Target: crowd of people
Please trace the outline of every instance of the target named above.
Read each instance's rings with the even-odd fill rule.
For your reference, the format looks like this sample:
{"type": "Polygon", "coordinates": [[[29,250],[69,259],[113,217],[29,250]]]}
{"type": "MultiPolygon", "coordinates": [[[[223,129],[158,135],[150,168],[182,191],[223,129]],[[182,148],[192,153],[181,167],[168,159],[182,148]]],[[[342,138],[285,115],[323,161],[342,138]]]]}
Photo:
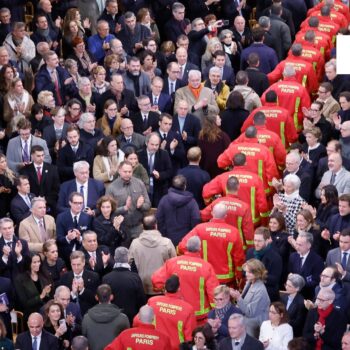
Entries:
{"type": "Polygon", "coordinates": [[[336,36],[350,34],[350,11],[346,0],[64,0],[0,1],[0,348],[4,350],[123,350],[164,349],[221,350],[350,350],[350,295],[350,75],[337,74],[336,36]]]}

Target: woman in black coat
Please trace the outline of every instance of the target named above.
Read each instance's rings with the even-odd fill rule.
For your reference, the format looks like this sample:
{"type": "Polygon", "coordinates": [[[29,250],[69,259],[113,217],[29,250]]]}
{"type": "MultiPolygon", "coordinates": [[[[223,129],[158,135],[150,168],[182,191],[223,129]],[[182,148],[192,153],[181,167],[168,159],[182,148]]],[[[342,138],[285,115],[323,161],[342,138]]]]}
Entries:
{"type": "Polygon", "coordinates": [[[249,115],[249,111],[244,108],[244,99],[241,93],[237,91],[232,91],[229,96],[226,103],[226,109],[220,113],[221,121],[221,129],[229,136],[231,141],[235,140],[237,138],[241,135],[241,129],[245,120],[246,120],[249,115]]]}
{"type": "Polygon", "coordinates": [[[42,263],[40,255],[36,253],[31,253],[31,255],[24,257],[24,272],[16,276],[14,283],[15,291],[24,314],[25,324],[30,314],[34,312],[38,312],[45,302],[51,298],[53,294],[53,285],[51,280],[46,276],[42,270],[42,263]]]}
{"type": "Polygon", "coordinates": [[[124,219],[122,215],[116,216],[114,213],[116,209],[117,204],[115,200],[110,196],[105,195],[101,197],[96,204],[98,213],[94,219],[93,224],[93,229],[97,235],[98,245],[104,245],[108,247],[112,256],[114,256],[114,252],[116,248],[120,246],[123,238],[123,234],[120,230],[120,226],[124,219]]]}
{"type": "Polygon", "coordinates": [[[4,154],[0,153],[0,218],[7,216],[10,211],[10,204],[12,199],[17,192],[16,188],[14,185],[15,175],[8,167],[6,157],[4,154]]]}

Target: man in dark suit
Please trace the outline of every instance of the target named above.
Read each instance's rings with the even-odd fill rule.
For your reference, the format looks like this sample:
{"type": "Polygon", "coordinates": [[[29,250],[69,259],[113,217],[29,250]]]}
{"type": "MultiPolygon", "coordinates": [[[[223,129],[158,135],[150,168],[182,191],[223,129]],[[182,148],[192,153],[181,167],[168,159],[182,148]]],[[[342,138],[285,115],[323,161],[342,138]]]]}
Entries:
{"type": "Polygon", "coordinates": [[[164,30],[164,34],[166,38],[166,39],[171,41],[175,44],[177,39],[179,35],[184,34],[186,34],[186,28],[189,23],[189,19],[185,19],[185,7],[182,3],[176,2],[172,4],[172,18],[165,23],[164,30]]]}
{"type": "Polygon", "coordinates": [[[151,110],[151,102],[149,97],[145,95],[142,95],[137,98],[138,106],[140,111],[136,113],[131,117],[134,127],[134,131],[145,136],[157,130],[159,125],[159,113],[151,110]]]}
{"type": "Polygon", "coordinates": [[[113,303],[123,310],[123,311],[128,317],[131,324],[135,315],[137,314],[140,307],[145,304],[146,298],[141,279],[138,274],[132,271],[127,266],[129,261],[128,257],[129,251],[126,247],[118,247],[115,251],[114,259],[116,266],[113,271],[105,275],[102,279],[102,284],[108,284],[111,288],[114,296],[113,303]]]}
{"type": "Polygon", "coordinates": [[[81,250],[85,256],[85,269],[98,273],[100,277],[112,271],[114,263],[113,259],[111,257],[109,249],[107,246],[98,246],[97,239],[97,234],[93,231],[86,231],[83,235],[82,246],[81,250]]]}
{"type": "Polygon", "coordinates": [[[163,92],[162,92],[164,84],[163,79],[160,77],[156,76],[152,79],[151,86],[151,92],[147,95],[150,99],[153,111],[163,112],[172,114],[172,104],[170,95],[163,92]]]}
{"type": "Polygon", "coordinates": [[[65,182],[61,185],[58,198],[57,209],[59,213],[64,211],[69,208],[69,197],[72,192],[78,192],[82,194],[84,199],[84,204],[83,211],[89,215],[94,215],[94,209],[96,209],[96,203],[99,198],[104,195],[105,191],[104,185],[102,182],[89,177],[89,171],[90,167],[89,163],[83,160],[74,163],[73,168],[75,179],[71,180],[65,182]]]}
{"type": "Polygon", "coordinates": [[[231,315],[228,321],[228,325],[229,337],[223,339],[219,344],[219,350],[233,350],[233,343],[242,350],[263,350],[264,346],[261,342],[252,337],[246,333],[246,328],[244,322],[244,316],[236,313],[231,315]]]}
{"type": "Polygon", "coordinates": [[[153,207],[157,207],[160,200],[163,195],[167,193],[169,185],[169,182],[172,176],[173,172],[171,160],[167,152],[161,149],[160,148],[161,139],[158,133],[152,133],[146,136],[146,148],[139,153],[139,161],[144,167],[147,171],[150,178],[150,188],[149,197],[151,201],[153,207]]]}
{"type": "Polygon", "coordinates": [[[46,349],[54,350],[59,350],[58,338],[43,329],[44,322],[43,321],[43,317],[38,313],[32,313],[29,317],[28,322],[28,326],[29,330],[18,335],[16,339],[15,348],[23,350],[48,350],[46,349]]]}
{"type": "Polygon", "coordinates": [[[48,163],[44,162],[44,149],[40,145],[36,145],[31,148],[31,152],[32,162],[23,167],[20,171],[20,174],[27,176],[30,184],[30,189],[36,196],[45,197],[47,204],[47,213],[55,217],[56,209],[56,205],[58,197],[58,194],[60,183],[57,167],[48,163]]]}
{"type": "Polygon", "coordinates": [[[28,177],[24,175],[19,175],[15,180],[14,184],[16,187],[18,192],[16,196],[12,199],[11,203],[10,208],[11,215],[18,228],[20,222],[27,217],[31,215],[30,208],[31,210],[31,200],[36,196],[30,192],[30,185],[28,177]]]}
{"type": "Polygon", "coordinates": [[[292,273],[296,273],[301,275],[305,280],[305,285],[301,292],[305,299],[313,300],[315,295],[315,287],[319,284],[320,280],[320,275],[324,267],[324,263],[321,257],[317,254],[314,251],[310,250],[313,242],[313,237],[311,233],[307,232],[299,233],[299,234],[296,240],[296,248],[297,252],[290,254],[288,271],[292,273]]]}
{"type": "Polygon", "coordinates": [[[180,100],[177,105],[177,109],[174,116],[171,130],[177,133],[182,136],[182,140],[186,151],[191,147],[198,145],[198,138],[201,127],[199,119],[194,115],[189,113],[189,108],[187,100],[180,100]]]}
{"type": "Polygon", "coordinates": [[[61,276],[60,284],[70,288],[72,300],[80,306],[82,316],[93,306],[96,304],[95,296],[97,289],[99,285],[100,279],[97,273],[84,269],[85,265],[85,256],[83,252],[79,251],[73,251],[70,256],[70,262],[72,269],[72,271],[67,272],[61,276]]]}
{"type": "Polygon", "coordinates": [[[117,140],[119,147],[123,150],[127,147],[131,146],[135,148],[136,151],[140,151],[145,145],[145,136],[138,133],[134,132],[134,127],[132,122],[131,119],[127,118],[123,118],[121,122],[121,126],[120,127],[122,134],[121,134],[117,136],[117,140]]]}
{"type": "Polygon", "coordinates": [[[263,93],[269,86],[269,82],[266,74],[260,71],[258,67],[259,67],[260,63],[258,54],[254,52],[253,52],[248,55],[248,66],[245,70],[248,75],[248,86],[250,87],[261,97],[263,93]]]}
{"type": "Polygon", "coordinates": [[[186,163],[186,155],[184,146],[182,140],[182,136],[178,133],[171,130],[173,119],[170,114],[162,113],[160,116],[158,133],[161,139],[161,143],[160,148],[167,151],[172,162],[173,174],[186,163]]]}
{"type": "Polygon", "coordinates": [[[59,150],[58,154],[57,165],[61,181],[61,182],[74,179],[73,164],[76,162],[83,160],[87,161],[89,164],[93,164],[94,156],[94,151],[91,146],[85,143],[80,140],[80,133],[78,127],[75,125],[70,125],[67,130],[67,143],[64,147],[59,150]]]}
{"type": "Polygon", "coordinates": [[[176,62],[170,62],[167,66],[167,76],[165,80],[164,81],[162,92],[171,96],[172,101],[172,105],[174,101],[174,97],[176,90],[186,85],[184,83],[180,78],[179,80],[180,69],[179,64],[176,62]]]}
{"type": "Polygon", "coordinates": [[[38,72],[35,77],[35,86],[34,91],[37,97],[40,91],[47,90],[52,92],[54,97],[55,97],[56,105],[60,106],[64,104],[66,100],[66,97],[70,97],[74,96],[76,88],[67,70],[59,66],[59,60],[57,55],[54,51],[49,51],[44,57],[45,65],[43,65],[38,72]]]}
{"type": "Polygon", "coordinates": [[[0,231],[1,235],[0,242],[0,272],[1,276],[9,278],[13,280],[17,274],[23,271],[24,259],[30,255],[27,241],[18,238],[15,234],[13,221],[9,218],[4,218],[0,219],[0,231]]]}
{"type": "Polygon", "coordinates": [[[14,288],[11,282],[11,278],[0,277],[0,319],[2,319],[5,325],[7,333],[6,337],[12,340],[12,336],[11,317],[10,312],[14,307],[14,288]]]}
{"type": "Polygon", "coordinates": [[[57,224],[56,229],[58,246],[60,255],[65,261],[68,266],[69,264],[69,258],[72,251],[80,249],[82,238],[82,233],[90,229],[92,225],[92,216],[82,211],[84,203],[84,196],[78,192],[74,192],[70,194],[69,201],[70,209],[63,212],[58,215],[56,220],[57,224]]]}
{"type": "Polygon", "coordinates": [[[176,51],[176,58],[178,65],[179,63],[179,68],[180,72],[178,77],[182,80],[183,84],[186,85],[188,84],[188,74],[190,70],[198,70],[199,68],[195,65],[189,62],[188,59],[188,54],[186,49],[182,47],[179,47],[176,51]]]}

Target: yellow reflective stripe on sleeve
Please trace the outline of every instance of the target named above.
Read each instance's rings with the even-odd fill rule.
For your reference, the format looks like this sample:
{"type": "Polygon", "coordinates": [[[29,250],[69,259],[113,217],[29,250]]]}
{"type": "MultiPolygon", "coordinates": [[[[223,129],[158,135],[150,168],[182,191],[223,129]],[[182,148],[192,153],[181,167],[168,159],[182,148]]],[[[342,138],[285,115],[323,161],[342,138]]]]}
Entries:
{"type": "Polygon", "coordinates": [[[258,160],[258,175],[261,179],[262,181],[263,179],[263,162],[262,160],[258,160]]]}
{"type": "Polygon", "coordinates": [[[245,243],[243,232],[242,225],[242,221],[243,219],[240,215],[237,219],[237,225],[239,233],[241,238],[242,243],[243,247],[245,243]]]}
{"type": "Polygon", "coordinates": [[[182,343],[186,340],[184,338],[183,327],[183,321],[178,321],[178,322],[177,326],[179,339],[180,343],[182,343]]]}
{"type": "Polygon", "coordinates": [[[286,148],[286,144],[285,131],[285,122],[281,122],[280,125],[280,135],[283,146],[286,148]]]}
{"type": "Polygon", "coordinates": [[[301,101],[300,102],[300,97],[297,97],[295,103],[295,107],[293,116],[294,124],[296,129],[299,130],[301,129],[301,126],[299,126],[298,115],[300,103],[301,101]]]}
{"type": "Polygon", "coordinates": [[[250,193],[250,197],[251,211],[252,217],[254,222],[256,222],[256,219],[260,220],[260,218],[256,218],[256,212],[255,203],[256,191],[255,187],[252,187],[250,193]]]}
{"type": "Polygon", "coordinates": [[[228,245],[227,249],[227,253],[228,265],[229,273],[228,275],[233,277],[234,276],[233,265],[232,259],[231,252],[233,248],[233,245],[231,241],[228,245]]]}
{"type": "Polygon", "coordinates": [[[205,282],[204,277],[200,277],[199,282],[199,291],[200,299],[199,297],[200,306],[200,310],[196,312],[196,315],[199,315],[204,314],[205,302],[205,292],[204,288],[205,286],[205,282]]]}
{"type": "Polygon", "coordinates": [[[253,245],[254,243],[254,241],[252,240],[247,240],[246,243],[248,245],[253,245]]]}
{"type": "Polygon", "coordinates": [[[202,251],[203,259],[206,261],[208,261],[208,249],[207,242],[208,241],[204,240],[202,242],[202,251]]]}
{"type": "Polygon", "coordinates": [[[306,87],[307,81],[308,78],[306,74],[304,75],[303,76],[302,80],[302,84],[305,88],[306,87]]]}

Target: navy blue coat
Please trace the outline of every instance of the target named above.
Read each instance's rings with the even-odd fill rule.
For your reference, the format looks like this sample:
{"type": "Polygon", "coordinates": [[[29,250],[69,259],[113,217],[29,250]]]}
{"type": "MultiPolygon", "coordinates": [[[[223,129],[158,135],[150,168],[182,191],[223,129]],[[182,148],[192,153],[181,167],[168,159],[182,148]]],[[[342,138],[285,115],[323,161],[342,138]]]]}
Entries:
{"type": "MultiPolygon", "coordinates": [[[[72,192],[78,192],[81,190],[77,188],[75,179],[62,183],[60,189],[58,199],[57,207],[57,211],[60,213],[70,208],[69,205],[69,197],[72,192]]],[[[96,203],[99,198],[105,194],[105,190],[103,182],[93,179],[89,178],[88,183],[88,197],[86,201],[87,205],[90,209],[96,209],[96,203]]]]}
{"type": "MultiPolygon", "coordinates": [[[[19,194],[18,194],[11,200],[10,210],[12,218],[15,224],[19,225],[20,222],[30,215],[31,215],[30,209],[28,206],[19,194]]],[[[29,193],[28,196],[31,201],[35,196],[33,193],[29,193]]]]}
{"type": "MultiPolygon", "coordinates": [[[[171,97],[170,95],[163,92],[159,95],[159,96],[157,104],[160,112],[172,114],[172,102],[171,97]]],[[[153,106],[154,104],[152,98],[152,93],[149,93],[148,96],[149,97],[152,104],[153,106]]]]}
{"type": "MultiPolygon", "coordinates": [[[[230,88],[233,88],[235,85],[235,74],[233,69],[229,66],[225,64],[223,68],[223,72],[222,79],[230,88]]],[[[209,76],[209,70],[215,65],[211,64],[203,73],[203,78],[204,80],[208,80],[209,76]]]]}

